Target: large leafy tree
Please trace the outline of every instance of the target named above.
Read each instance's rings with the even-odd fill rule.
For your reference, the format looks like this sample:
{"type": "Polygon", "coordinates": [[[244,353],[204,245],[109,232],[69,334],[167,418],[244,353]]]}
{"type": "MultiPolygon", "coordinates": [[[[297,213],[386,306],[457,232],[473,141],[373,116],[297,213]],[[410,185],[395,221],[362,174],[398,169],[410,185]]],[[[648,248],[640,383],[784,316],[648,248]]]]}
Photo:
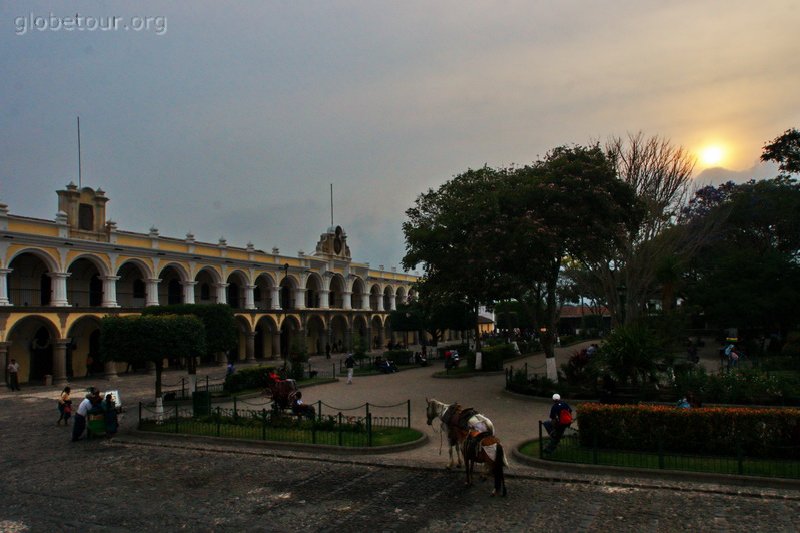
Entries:
{"type": "Polygon", "coordinates": [[[193,358],[205,353],[205,330],[202,322],[194,316],[165,315],[159,316],[104,317],[101,321],[100,356],[103,361],[119,361],[131,363],[154,363],[156,372],[155,397],[160,399],[162,390],[161,384],[164,359],[170,356],[177,357],[193,358]]]}
{"type": "Polygon", "coordinates": [[[520,301],[529,304],[530,312],[537,322],[536,327],[543,328],[542,345],[547,358],[553,359],[559,308],[559,280],[567,260],[596,261],[611,247],[618,246],[622,238],[635,224],[639,210],[632,188],[616,178],[613,165],[599,146],[556,147],[543,159],[509,173],[509,185],[504,191],[501,203],[503,211],[498,223],[509,231],[509,240],[502,256],[501,268],[516,281],[520,301]]]}
{"type": "Polygon", "coordinates": [[[707,243],[691,264],[687,294],[689,301],[703,310],[708,321],[719,327],[737,327],[744,332],[751,331],[769,332],[778,331],[785,333],[800,321],[800,216],[800,186],[797,181],[786,177],[779,177],[771,180],[753,181],[740,185],[724,184],[715,192],[707,188],[697,192],[703,201],[689,204],[693,208],[699,203],[708,208],[691,210],[696,218],[713,218],[724,221],[715,233],[715,238],[707,243]]]}
{"type": "MultiPolygon", "coordinates": [[[[178,304],[176,305],[147,307],[144,311],[143,315],[191,315],[196,317],[204,324],[204,333],[205,351],[201,355],[213,358],[214,354],[227,351],[235,347],[237,342],[237,332],[233,310],[228,304],[178,304]]],[[[188,361],[188,371],[191,376],[196,373],[195,359],[191,357],[188,361]]]]}
{"type": "MultiPolygon", "coordinates": [[[[425,273],[424,286],[431,288],[430,293],[467,303],[472,308],[508,297],[527,303],[536,328],[546,327],[542,345],[549,358],[553,357],[558,306],[557,291],[564,258],[570,256],[590,260],[612,245],[630,226],[630,219],[637,211],[633,192],[629,186],[616,179],[612,164],[598,146],[588,147],[558,147],[541,160],[521,168],[470,170],[446,183],[438,190],[421,195],[413,208],[408,210],[409,219],[404,225],[408,251],[403,261],[407,269],[423,262],[425,273]]],[[[555,378],[555,364],[551,372],[555,378]]]]}
{"type": "Polygon", "coordinates": [[[402,263],[407,270],[422,264],[424,275],[419,290],[421,300],[432,302],[431,308],[441,307],[443,302],[463,302],[472,309],[475,319],[474,326],[477,331],[477,311],[479,306],[502,296],[508,289],[508,282],[497,268],[502,248],[503,230],[496,224],[500,216],[498,191],[507,185],[505,172],[485,167],[475,170],[469,170],[451,179],[436,190],[431,189],[417,198],[413,207],[407,210],[408,219],[403,225],[407,248],[402,263]]]}

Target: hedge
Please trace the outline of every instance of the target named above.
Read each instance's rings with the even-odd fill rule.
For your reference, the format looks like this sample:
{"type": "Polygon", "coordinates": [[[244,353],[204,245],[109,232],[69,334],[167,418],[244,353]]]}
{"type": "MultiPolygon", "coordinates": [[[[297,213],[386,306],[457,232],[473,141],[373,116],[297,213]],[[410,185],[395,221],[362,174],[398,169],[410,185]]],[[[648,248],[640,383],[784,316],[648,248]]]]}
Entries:
{"type": "Polygon", "coordinates": [[[670,406],[642,405],[610,405],[587,403],[576,406],[579,416],[581,446],[654,452],[661,450],[665,452],[725,456],[735,456],[741,453],[750,457],[760,457],[800,459],[800,409],[712,408],[682,409],[670,406]]]}
{"type": "Polygon", "coordinates": [[[243,390],[262,389],[266,388],[268,382],[267,375],[269,370],[276,367],[264,366],[249,367],[243,368],[227,376],[224,383],[223,388],[226,392],[233,393],[239,392],[243,390]]]}
{"type": "Polygon", "coordinates": [[[413,356],[413,352],[410,350],[397,349],[383,352],[383,359],[393,361],[397,365],[410,365],[415,363],[413,356]]]}

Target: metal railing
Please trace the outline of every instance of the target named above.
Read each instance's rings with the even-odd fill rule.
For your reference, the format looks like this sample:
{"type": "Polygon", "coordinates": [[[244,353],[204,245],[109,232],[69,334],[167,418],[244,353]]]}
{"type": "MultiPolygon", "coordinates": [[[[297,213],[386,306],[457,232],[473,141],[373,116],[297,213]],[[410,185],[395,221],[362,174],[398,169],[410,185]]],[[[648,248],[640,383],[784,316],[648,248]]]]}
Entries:
{"type": "Polygon", "coordinates": [[[596,437],[587,439],[593,444],[586,446],[581,446],[578,431],[571,429],[567,429],[552,453],[546,453],[545,449],[550,442],[540,420],[539,427],[538,455],[540,459],[563,462],[635,468],[698,472],[781,478],[800,479],[800,446],[795,447],[795,455],[799,460],[793,460],[759,458],[746,456],[740,448],[736,456],[687,455],[665,451],[661,442],[656,452],[644,452],[625,450],[612,450],[599,448],[596,437]]]}
{"type": "Polygon", "coordinates": [[[194,409],[190,407],[175,405],[164,408],[163,412],[157,412],[155,408],[139,403],[139,414],[138,429],[147,431],[267,441],[318,444],[347,447],[369,447],[374,445],[374,431],[389,428],[410,428],[410,401],[392,406],[364,405],[349,409],[338,409],[318,401],[313,420],[305,420],[299,416],[288,416],[282,412],[263,408],[259,410],[240,409],[236,402],[232,408],[215,407],[206,414],[195,416],[194,409]],[[406,416],[375,416],[374,409],[405,407],[406,416]]]}
{"type": "Polygon", "coordinates": [[[177,400],[184,400],[192,397],[192,393],[196,391],[215,392],[224,392],[224,387],[225,377],[212,377],[206,374],[206,376],[196,376],[196,385],[193,391],[191,387],[191,380],[187,377],[182,377],[176,382],[171,384],[167,383],[162,384],[162,393],[165,398],[177,400]]]}

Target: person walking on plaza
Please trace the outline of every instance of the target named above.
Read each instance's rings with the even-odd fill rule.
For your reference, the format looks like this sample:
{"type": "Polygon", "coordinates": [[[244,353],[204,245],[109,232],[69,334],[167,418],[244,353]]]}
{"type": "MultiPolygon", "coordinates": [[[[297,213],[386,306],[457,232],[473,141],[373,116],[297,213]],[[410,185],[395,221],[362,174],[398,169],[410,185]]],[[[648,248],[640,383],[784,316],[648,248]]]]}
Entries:
{"type": "Polygon", "coordinates": [[[58,426],[63,419],[65,425],[68,425],[68,421],[71,416],[72,408],[72,402],[70,398],[71,388],[68,386],[63,389],[58,400],[58,409],[60,413],[60,416],[57,422],[58,426]]]}
{"type": "Polygon", "coordinates": [[[562,401],[560,395],[556,393],[552,395],[553,403],[550,411],[549,420],[542,423],[550,438],[550,443],[542,450],[546,453],[553,453],[557,446],[563,436],[564,432],[571,424],[573,419],[572,414],[572,409],[566,402],[562,401]]]}
{"type": "Polygon", "coordinates": [[[9,378],[9,386],[12,391],[20,391],[18,378],[19,370],[19,365],[13,357],[7,367],[7,370],[9,378]]]}
{"type": "Polygon", "coordinates": [[[348,356],[345,361],[345,366],[347,369],[347,384],[352,384],[352,379],[354,371],[354,359],[352,354],[348,354],[348,356]]]}

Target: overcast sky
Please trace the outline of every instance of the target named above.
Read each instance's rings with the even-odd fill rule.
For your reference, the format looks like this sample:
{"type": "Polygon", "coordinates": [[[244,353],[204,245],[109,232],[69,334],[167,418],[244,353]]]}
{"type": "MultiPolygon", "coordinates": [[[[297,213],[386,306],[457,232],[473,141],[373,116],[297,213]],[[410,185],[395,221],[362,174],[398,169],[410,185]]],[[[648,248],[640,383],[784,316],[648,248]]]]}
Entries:
{"type": "Polygon", "coordinates": [[[347,231],[354,260],[398,266],[405,248],[400,224],[418,194],[471,167],[528,163],[561,144],[584,144],[635,131],[661,135],[698,152],[712,144],[725,149],[721,163],[737,178],[774,176],[775,168],[756,165],[763,144],[791,127],[800,127],[800,3],[795,0],[725,1],[378,1],[275,1],[229,2],[196,0],[189,2],[0,2],[0,199],[15,214],[53,219],[57,208],[55,190],[78,180],[76,116],[81,116],[83,186],[102,187],[110,198],[108,214],[122,229],[145,232],[155,225],[163,235],[181,237],[191,230],[199,240],[243,246],[249,241],[266,251],[277,245],[283,253],[310,252],[330,223],[329,183],[334,185],[334,221],[347,231]],[[61,19],[78,16],[69,32],[61,19]],[[117,30],[107,30],[111,17],[116,17],[117,30]]]}

